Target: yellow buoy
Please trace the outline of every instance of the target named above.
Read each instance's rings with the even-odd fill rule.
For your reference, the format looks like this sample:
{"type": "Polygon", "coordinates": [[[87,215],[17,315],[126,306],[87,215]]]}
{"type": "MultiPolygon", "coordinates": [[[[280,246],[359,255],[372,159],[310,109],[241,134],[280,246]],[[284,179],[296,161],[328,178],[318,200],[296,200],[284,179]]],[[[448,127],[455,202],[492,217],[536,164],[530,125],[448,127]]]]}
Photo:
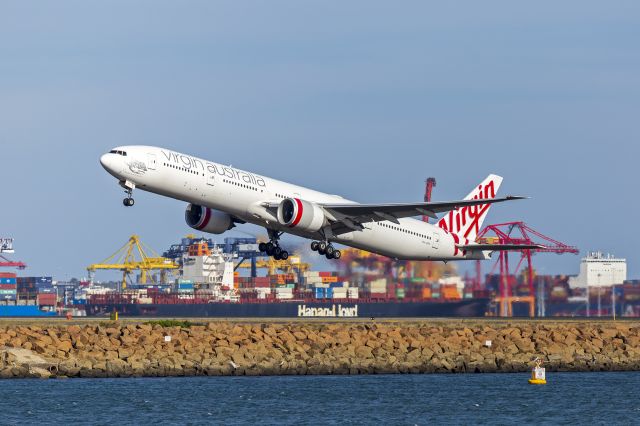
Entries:
{"type": "Polygon", "coordinates": [[[528,380],[529,384],[539,385],[543,385],[547,383],[546,380],[546,375],[545,368],[542,367],[542,360],[536,358],[535,362],[535,366],[532,370],[531,378],[528,380]]]}

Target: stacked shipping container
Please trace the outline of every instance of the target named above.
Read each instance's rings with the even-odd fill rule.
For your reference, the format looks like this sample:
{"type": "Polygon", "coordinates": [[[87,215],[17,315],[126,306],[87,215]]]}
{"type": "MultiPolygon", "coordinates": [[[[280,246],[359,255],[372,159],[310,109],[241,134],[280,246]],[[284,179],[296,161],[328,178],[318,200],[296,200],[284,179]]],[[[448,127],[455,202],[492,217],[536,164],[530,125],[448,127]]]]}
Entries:
{"type": "Polygon", "coordinates": [[[17,278],[15,273],[0,273],[0,301],[15,301],[17,294],[17,278]]]}

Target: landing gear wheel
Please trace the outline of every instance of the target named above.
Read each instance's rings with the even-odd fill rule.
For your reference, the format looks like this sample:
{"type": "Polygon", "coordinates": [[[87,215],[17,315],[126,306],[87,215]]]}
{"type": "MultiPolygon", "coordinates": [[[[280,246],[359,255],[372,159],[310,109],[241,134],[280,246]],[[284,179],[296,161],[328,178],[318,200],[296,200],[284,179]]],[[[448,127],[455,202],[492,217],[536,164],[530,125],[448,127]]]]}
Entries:
{"type": "Polygon", "coordinates": [[[326,255],[332,258],[335,251],[335,248],[330,244],[326,247],[325,251],[326,255]]]}
{"type": "Polygon", "coordinates": [[[259,243],[259,251],[262,252],[266,252],[267,250],[267,244],[263,242],[261,243],[259,243]]]}
{"type": "Polygon", "coordinates": [[[325,256],[327,259],[331,260],[333,259],[333,255],[328,255],[330,254],[326,253],[325,256]]]}
{"type": "Polygon", "coordinates": [[[314,251],[318,251],[319,247],[319,243],[317,241],[313,241],[311,244],[311,250],[314,251]]]}
{"type": "Polygon", "coordinates": [[[339,250],[335,250],[333,254],[333,259],[336,259],[337,260],[341,258],[341,251],[339,250]]]}
{"type": "Polygon", "coordinates": [[[283,260],[281,256],[281,254],[276,253],[273,255],[273,259],[276,260],[283,260]]]}
{"type": "Polygon", "coordinates": [[[275,246],[273,252],[274,250],[274,257],[280,257],[283,251],[279,246],[275,246]]]}
{"type": "Polygon", "coordinates": [[[289,258],[289,254],[288,251],[284,250],[280,253],[280,256],[281,260],[287,260],[289,258]]]}
{"type": "Polygon", "coordinates": [[[123,200],[124,207],[125,206],[130,207],[134,205],[135,203],[134,199],[130,197],[128,197],[123,200]]]}
{"type": "Polygon", "coordinates": [[[266,251],[267,255],[272,256],[275,254],[275,249],[276,247],[271,243],[267,243],[265,253],[266,251]]]}

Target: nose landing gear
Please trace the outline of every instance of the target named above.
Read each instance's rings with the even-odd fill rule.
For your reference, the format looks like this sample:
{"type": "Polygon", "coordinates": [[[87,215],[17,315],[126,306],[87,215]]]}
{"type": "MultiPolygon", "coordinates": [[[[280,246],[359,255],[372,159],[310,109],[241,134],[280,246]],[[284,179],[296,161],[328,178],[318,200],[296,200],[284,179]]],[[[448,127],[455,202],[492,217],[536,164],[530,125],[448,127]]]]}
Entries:
{"type": "Polygon", "coordinates": [[[135,203],[134,199],[132,197],[132,193],[135,188],[135,184],[129,181],[121,181],[120,184],[124,189],[127,196],[123,201],[124,206],[129,207],[133,206],[135,203]]]}
{"type": "Polygon", "coordinates": [[[313,241],[311,244],[311,251],[317,251],[320,255],[324,255],[328,259],[341,259],[341,252],[333,247],[332,244],[325,241],[313,241]]]}

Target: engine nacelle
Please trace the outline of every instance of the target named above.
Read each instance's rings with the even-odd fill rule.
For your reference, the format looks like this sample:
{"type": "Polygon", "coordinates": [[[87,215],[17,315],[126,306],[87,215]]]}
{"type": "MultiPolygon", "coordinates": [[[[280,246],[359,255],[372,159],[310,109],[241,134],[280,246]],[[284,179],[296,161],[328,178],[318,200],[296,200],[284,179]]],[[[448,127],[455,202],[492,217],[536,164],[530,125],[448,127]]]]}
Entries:
{"type": "Polygon", "coordinates": [[[201,231],[214,234],[221,234],[235,226],[232,218],[229,214],[198,205],[189,204],[186,209],[185,216],[186,223],[192,228],[201,231]]]}
{"type": "Polygon", "coordinates": [[[277,215],[280,225],[286,226],[311,232],[319,231],[322,227],[326,225],[327,221],[326,217],[322,209],[316,204],[296,198],[287,198],[282,201],[278,207],[277,215]]]}

